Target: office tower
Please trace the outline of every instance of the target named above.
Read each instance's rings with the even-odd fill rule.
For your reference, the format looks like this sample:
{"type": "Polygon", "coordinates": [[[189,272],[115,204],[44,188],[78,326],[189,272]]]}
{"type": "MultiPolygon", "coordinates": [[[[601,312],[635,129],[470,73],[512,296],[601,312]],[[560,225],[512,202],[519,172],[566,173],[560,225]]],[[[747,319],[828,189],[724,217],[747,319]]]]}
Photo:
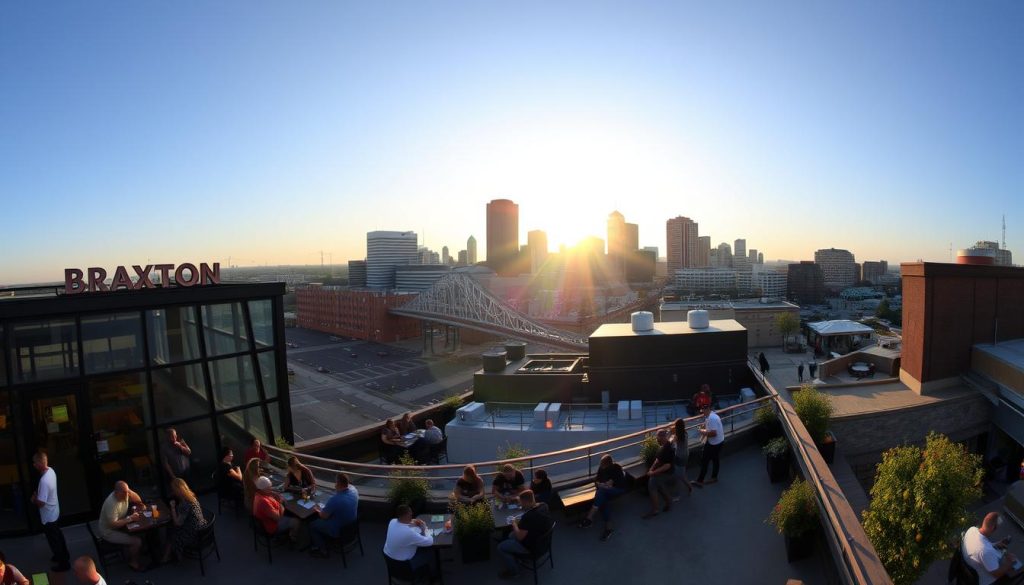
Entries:
{"type": "Polygon", "coordinates": [[[658,247],[654,246],[645,246],[642,250],[644,251],[653,252],[656,262],[659,257],[658,255],[659,251],[658,247]]]}
{"type": "Polygon", "coordinates": [[[788,271],[781,271],[775,268],[769,268],[754,264],[752,272],[752,286],[760,291],[760,296],[775,299],[781,299],[786,297],[788,276],[788,271]]]}
{"type": "Polygon", "coordinates": [[[536,274],[544,264],[548,255],[548,243],[546,233],[542,230],[530,230],[527,235],[527,246],[530,257],[530,270],[531,274],[536,274]]]}
{"type": "Polygon", "coordinates": [[[757,263],[757,264],[762,265],[764,264],[764,255],[762,252],[758,252],[757,263]]]}
{"type": "Polygon", "coordinates": [[[715,250],[711,250],[710,266],[714,268],[730,268],[733,264],[733,260],[732,249],[728,243],[723,242],[718,245],[715,250]]]}
{"type": "Polygon", "coordinates": [[[467,254],[467,260],[468,265],[475,265],[477,262],[477,242],[475,238],[471,235],[467,241],[467,246],[466,250],[467,254]]]}
{"type": "Polygon", "coordinates": [[[711,260],[710,256],[711,248],[711,240],[710,236],[698,236],[697,253],[697,258],[696,263],[697,267],[709,267],[711,260]]]}
{"type": "Polygon", "coordinates": [[[631,261],[627,263],[626,270],[626,281],[632,283],[647,283],[653,281],[656,272],[657,258],[657,249],[645,248],[644,249],[633,252],[633,257],[631,261]]]}
{"type": "Polygon", "coordinates": [[[679,216],[666,221],[667,244],[667,268],[670,275],[683,268],[690,268],[697,265],[698,224],[687,217],[679,216]]]}
{"type": "Polygon", "coordinates": [[[468,254],[467,250],[459,250],[457,257],[457,265],[464,266],[468,265],[468,254]]]}
{"type": "Polygon", "coordinates": [[[748,249],[748,258],[751,265],[756,265],[758,257],[758,251],[755,249],[748,249]]]}
{"type": "Polygon", "coordinates": [[[373,288],[393,288],[395,284],[395,267],[412,263],[417,257],[417,236],[415,232],[381,231],[367,232],[367,286],[373,288]]]}
{"type": "Polygon", "coordinates": [[[854,255],[847,250],[831,248],[818,250],[815,253],[815,263],[820,266],[826,287],[837,288],[845,288],[853,286],[857,279],[857,270],[854,255]]]}
{"type": "Polygon", "coordinates": [[[354,260],[348,262],[348,282],[350,287],[358,287],[356,288],[366,287],[367,283],[367,264],[365,260],[354,260]]]}
{"type": "Polygon", "coordinates": [[[628,256],[639,250],[639,237],[638,224],[632,223],[625,223],[625,252],[628,256]]]}
{"type": "Polygon", "coordinates": [[[488,203],[486,207],[486,229],[487,263],[499,276],[514,276],[514,267],[519,251],[519,244],[518,205],[508,199],[496,199],[488,203]]]}
{"type": "Polygon", "coordinates": [[[635,252],[639,249],[638,234],[638,224],[625,223],[624,216],[615,210],[609,215],[607,223],[607,250],[608,262],[612,269],[620,276],[625,276],[628,263],[635,259],[635,252]]]}
{"type": "Polygon", "coordinates": [[[746,257],[746,239],[736,239],[734,242],[734,253],[736,257],[746,257]]]}
{"type": "Polygon", "coordinates": [[[451,258],[448,246],[443,246],[442,250],[441,259],[441,263],[446,266],[451,264],[451,258]]]}
{"type": "Polygon", "coordinates": [[[798,304],[818,304],[824,301],[825,285],[821,267],[812,261],[803,261],[798,264],[789,264],[787,276],[787,295],[788,299],[798,304]]]}

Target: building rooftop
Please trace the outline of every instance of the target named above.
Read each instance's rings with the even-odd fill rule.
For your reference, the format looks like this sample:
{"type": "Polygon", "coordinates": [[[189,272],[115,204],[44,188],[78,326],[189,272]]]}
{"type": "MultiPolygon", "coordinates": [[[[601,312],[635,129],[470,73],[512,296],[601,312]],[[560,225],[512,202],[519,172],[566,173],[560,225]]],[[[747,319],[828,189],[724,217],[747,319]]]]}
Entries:
{"type": "Polygon", "coordinates": [[[685,322],[657,322],[653,324],[653,329],[648,331],[634,331],[630,323],[615,323],[602,325],[589,337],[593,338],[620,337],[633,337],[657,335],[678,335],[701,334],[724,332],[746,331],[746,329],[736,321],[731,319],[711,320],[709,327],[702,329],[693,329],[685,322]]]}
{"type": "Polygon", "coordinates": [[[684,300],[666,301],[662,302],[661,309],[670,311],[677,310],[706,309],[713,310],[733,309],[742,311],[747,310],[790,308],[799,309],[797,305],[783,300],[775,299],[738,299],[726,301],[703,301],[699,300],[691,301],[684,300]]]}
{"type": "Polygon", "coordinates": [[[1024,372],[1024,339],[1018,339],[1016,340],[1006,341],[995,344],[978,344],[974,345],[974,349],[987,354],[1005,363],[1011,367],[1019,371],[1024,372]]]}

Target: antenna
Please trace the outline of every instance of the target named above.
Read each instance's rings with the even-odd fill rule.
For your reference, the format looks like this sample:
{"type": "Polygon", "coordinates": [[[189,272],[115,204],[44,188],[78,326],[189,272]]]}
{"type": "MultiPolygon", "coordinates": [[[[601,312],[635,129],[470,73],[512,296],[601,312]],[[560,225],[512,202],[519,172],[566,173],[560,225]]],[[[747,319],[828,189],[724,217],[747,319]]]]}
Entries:
{"type": "Polygon", "coordinates": [[[1005,250],[1006,248],[1006,231],[1005,214],[1003,214],[1002,219],[1002,237],[1001,248],[1005,250]]]}
{"type": "Polygon", "coordinates": [[[949,262],[952,263],[953,261],[952,242],[950,242],[949,247],[949,262]]]}

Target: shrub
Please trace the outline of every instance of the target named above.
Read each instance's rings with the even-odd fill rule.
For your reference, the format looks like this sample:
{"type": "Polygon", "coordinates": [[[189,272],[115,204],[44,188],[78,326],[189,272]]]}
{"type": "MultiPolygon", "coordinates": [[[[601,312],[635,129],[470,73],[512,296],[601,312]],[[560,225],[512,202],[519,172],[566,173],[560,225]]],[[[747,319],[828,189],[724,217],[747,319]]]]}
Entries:
{"type": "Polygon", "coordinates": [[[813,530],[818,526],[818,508],[816,498],[812,486],[798,477],[781,495],[776,505],[766,520],[766,522],[773,524],[779,533],[789,537],[794,538],[813,530]]]}
{"type": "Polygon", "coordinates": [[[654,434],[647,434],[641,442],[640,455],[645,464],[645,468],[650,468],[657,456],[657,453],[660,447],[654,434]]]}
{"type": "MultiPolygon", "coordinates": [[[[391,477],[388,495],[388,499],[393,506],[404,505],[411,505],[426,500],[429,489],[428,481],[422,471],[408,470],[396,470],[390,473],[391,477]]],[[[415,461],[410,455],[406,454],[399,459],[398,465],[416,465],[415,461]]]]}
{"type": "Polygon", "coordinates": [[[770,403],[765,403],[755,411],[753,418],[755,424],[766,427],[770,427],[779,426],[779,421],[774,406],[770,403]]]}
{"type": "Polygon", "coordinates": [[[494,521],[490,505],[485,502],[481,502],[470,504],[461,503],[455,500],[450,500],[450,508],[453,514],[453,520],[455,536],[461,541],[480,538],[485,539],[489,538],[494,529],[494,521]]]}
{"type": "Polygon", "coordinates": [[[275,443],[276,447],[285,451],[294,452],[294,446],[291,444],[284,438],[278,435],[275,439],[275,443]]]}
{"type": "Polygon", "coordinates": [[[461,396],[457,394],[447,396],[442,402],[443,407],[442,410],[444,417],[444,424],[453,419],[457,410],[462,406],[463,400],[461,396]]]}
{"type": "MultiPolygon", "coordinates": [[[[530,454],[529,449],[517,443],[506,442],[505,446],[499,446],[497,453],[497,458],[503,461],[509,459],[524,457],[530,454]]],[[[517,469],[521,470],[526,466],[524,461],[510,463],[517,469]]]]}
{"type": "Polygon", "coordinates": [[[814,441],[820,445],[825,438],[831,416],[833,411],[833,407],[829,396],[819,391],[814,385],[804,384],[801,389],[793,394],[794,409],[814,441]]]}
{"type": "Polygon", "coordinates": [[[778,437],[769,441],[762,449],[763,454],[769,457],[781,457],[785,456],[789,449],[789,445],[788,440],[784,437],[778,437]]]}

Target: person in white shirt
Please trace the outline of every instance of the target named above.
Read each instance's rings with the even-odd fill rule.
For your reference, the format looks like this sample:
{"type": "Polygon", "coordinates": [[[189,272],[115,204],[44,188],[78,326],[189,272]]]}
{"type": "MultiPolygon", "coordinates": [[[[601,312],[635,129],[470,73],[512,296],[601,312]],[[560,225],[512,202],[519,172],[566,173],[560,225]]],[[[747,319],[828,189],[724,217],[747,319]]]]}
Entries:
{"type": "Polygon", "coordinates": [[[414,574],[425,568],[433,573],[430,548],[433,544],[433,537],[422,520],[414,519],[411,508],[405,505],[399,505],[396,511],[396,518],[389,522],[383,553],[395,561],[409,561],[414,574]]]}
{"type": "Polygon", "coordinates": [[[64,536],[58,524],[60,514],[57,487],[57,480],[55,471],[48,467],[48,455],[43,452],[36,452],[32,458],[33,466],[41,475],[37,490],[33,493],[31,501],[38,507],[43,530],[52,553],[51,561],[53,562],[52,570],[56,572],[64,572],[70,570],[70,556],[64,536]]]}
{"type": "Polygon", "coordinates": [[[77,558],[74,564],[74,572],[79,582],[88,585],[106,585],[106,582],[100,574],[96,571],[96,567],[92,558],[88,556],[82,556],[77,558]]]}
{"type": "Polygon", "coordinates": [[[425,422],[425,432],[422,440],[426,443],[430,445],[440,444],[444,438],[441,429],[437,427],[431,419],[427,419],[425,422]]]}
{"type": "Polygon", "coordinates": [[[980,526],[968,529],[964,535],[962,543],[962,553],[965,562],[976,570],[979,578],[979,585],[990,585],[994,583],[1008,583],[1013,578],[1018,576],[1021,572],[1012,570],[1017,558],[1010,552],[1003,553],[1007,544],[1006,539],[993,543],[990,539],[994,534],[998,526],[1002,521],[1001,515],[996,512],[990,512],[984,518],[980,526]]]}
{"type": "Polygon", "coordinates": [[[712,462],[712,473],[707,483],[714,483],[718,481],[720,451],[724,442],[724,429],[719,415],[712,410],[710,405],[706,405],[701,411],[706,418],[704,427],[699,430],[704,445],[702,449],[700,474],[693,485],[701,488],[705,483],[704,479],[708,468],[708,463],[712,462]]]}

